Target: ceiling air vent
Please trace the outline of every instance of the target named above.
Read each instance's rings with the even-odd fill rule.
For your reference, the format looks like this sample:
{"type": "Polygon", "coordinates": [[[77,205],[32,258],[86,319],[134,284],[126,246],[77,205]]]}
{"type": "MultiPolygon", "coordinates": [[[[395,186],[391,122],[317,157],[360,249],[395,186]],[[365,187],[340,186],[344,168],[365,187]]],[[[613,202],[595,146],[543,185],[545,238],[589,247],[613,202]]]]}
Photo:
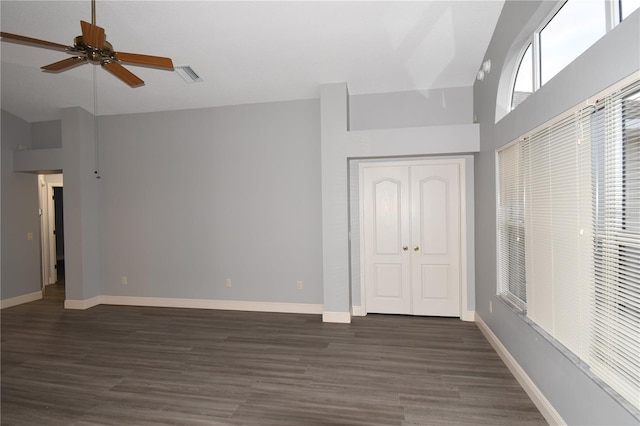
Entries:
{"type": "Polygon", "coordinates": [[[173,69],[188,83],[203,82],[203,80],[190,66],[187,65],[183,66],[177,66],[173,69]]]}

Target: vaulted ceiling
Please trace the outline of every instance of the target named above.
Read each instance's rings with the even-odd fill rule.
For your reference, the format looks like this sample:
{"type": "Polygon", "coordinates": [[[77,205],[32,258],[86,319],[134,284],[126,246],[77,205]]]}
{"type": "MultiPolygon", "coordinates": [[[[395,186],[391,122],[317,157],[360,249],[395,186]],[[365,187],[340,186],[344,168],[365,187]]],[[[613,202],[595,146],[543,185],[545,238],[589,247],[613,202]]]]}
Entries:
{"type": "MultiPolygon", "coordinates": [[[[187,84],[177,73],[142,67],[126,66],[145,81],[145,86],[132,89],[97,66],[86,64],[58,74],[42,72],[39,67],[69,57],[66,53],[7,42],[1,42],[1,108],[31,122],[60,118],[60,108],[78,106],[101,115],[184,109],[319,97],[319,84],[346,81],[352,94],[377,93],[423,89],[472,86],[503,5],[503,1],[418,1],[406,2],[384,1],[257,2],[229,1],[130,1],[98,0],[96,6],[96,24],[105,28],[108,41],[119,51],[171,57],[175,65],[190,65],[204,82],[187,84]]],[[[0,5],[2,31],[70,45],[80,32],[80,20],[91,21],[91,1],[3,1],[0,5]]]]}

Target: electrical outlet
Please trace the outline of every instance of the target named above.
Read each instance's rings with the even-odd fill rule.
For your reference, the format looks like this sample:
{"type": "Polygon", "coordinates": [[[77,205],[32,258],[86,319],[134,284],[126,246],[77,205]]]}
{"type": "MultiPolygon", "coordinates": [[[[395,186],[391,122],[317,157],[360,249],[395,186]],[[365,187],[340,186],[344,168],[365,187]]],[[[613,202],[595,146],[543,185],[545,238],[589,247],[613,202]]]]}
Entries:
{"type": "Polygon", "coordinates": [[[300,281],[297,281],[296,286],[298,290],[302,290],[303,289],[303,285],[302,281],[298,280],[300,281]]]}
{"type": "Polygon", "coordinates": [[[225,281],[225,287],[230,288],[232,287],[231,279],[229,278],[228,277],[225,281]]]}
{"type": "Polygon", "coordinates": [[[28,232],[27,235],[27,240],[32,241],[34,239],[34,235],[33,232],[28,232]]]}
{"type": "Polygon", "coordinates": [[[123,285],[127,285],[128,283],[127,278],[126,276],[122,276],[121,279],[121,284],[123,285]]]}

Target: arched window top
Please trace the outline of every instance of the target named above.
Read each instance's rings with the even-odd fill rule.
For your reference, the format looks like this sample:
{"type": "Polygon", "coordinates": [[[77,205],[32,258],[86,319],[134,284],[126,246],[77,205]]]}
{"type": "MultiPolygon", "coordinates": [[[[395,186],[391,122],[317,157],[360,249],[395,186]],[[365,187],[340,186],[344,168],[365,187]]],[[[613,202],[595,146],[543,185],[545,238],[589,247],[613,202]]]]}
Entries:
{"type": "Polygon", "coordinates": [[[560,2],[529,37],[518,41],[523,48],[514,51],[517,57],[505,63],[513,64],[504,68],[503,72],[511,75],[507,103],[503,98],[499,103],[508,105],[508,109],[496,108],[496,121],[514,109],[530,95],[551,79],[621,21],[640,8],[640,0],[597,0],[591,1],[567,0],[560,2]]]}
{"type": "Polygon", "coordinates": [[[513,109],[529,96],[534,91],[533,70],[533,62],[532,43],[529,43],[523,53],[516,72],[516,76],[514,81],[511,99],[511,109],[513,109]]]}

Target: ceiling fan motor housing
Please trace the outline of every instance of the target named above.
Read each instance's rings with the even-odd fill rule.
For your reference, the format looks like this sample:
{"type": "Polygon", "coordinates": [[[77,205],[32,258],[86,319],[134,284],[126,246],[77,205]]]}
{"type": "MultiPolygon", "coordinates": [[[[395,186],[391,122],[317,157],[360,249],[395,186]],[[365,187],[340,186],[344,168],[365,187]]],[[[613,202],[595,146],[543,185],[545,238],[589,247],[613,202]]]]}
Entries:
{"type": "Polygon", "coordinates": [[[84,42],[82,35],[81,35],[74,38],[74,44],[73,51],[75,52],[84,54],[89,61],[96,64],[101,64],[115,60],[115,53],[111,44],[105,40],[103,49],[98,49],[89,45],[84,42]]]}

